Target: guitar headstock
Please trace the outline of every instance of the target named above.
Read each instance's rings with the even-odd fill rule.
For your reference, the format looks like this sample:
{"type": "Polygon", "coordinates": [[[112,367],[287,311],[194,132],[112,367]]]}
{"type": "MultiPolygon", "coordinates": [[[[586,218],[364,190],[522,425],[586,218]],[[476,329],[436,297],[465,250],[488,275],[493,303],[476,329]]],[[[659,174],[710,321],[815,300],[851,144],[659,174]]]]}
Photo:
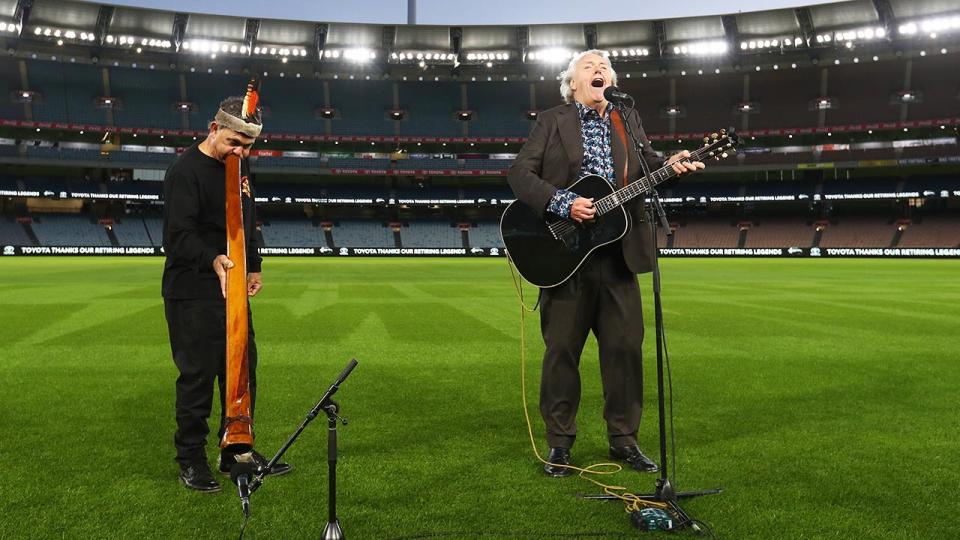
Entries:
{"type": "Polygon", "coordinates": [[[728,129],[722,129],[718,132],[714,132],[704,137],[704,145],[698,153],[705,159],[713,159],[718,160],[726,158],[736,153],[736,147],[740,141],[739,137],[732,127],[728,129]]]}

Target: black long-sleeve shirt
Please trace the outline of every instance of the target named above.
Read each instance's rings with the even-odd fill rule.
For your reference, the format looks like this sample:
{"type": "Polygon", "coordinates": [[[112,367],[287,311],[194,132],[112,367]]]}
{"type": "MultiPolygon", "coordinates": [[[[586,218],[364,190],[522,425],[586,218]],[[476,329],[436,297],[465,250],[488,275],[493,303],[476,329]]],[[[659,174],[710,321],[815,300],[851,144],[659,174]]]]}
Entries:
{"type": "MultiPolygon", "coordinates": [[[[164,182],[164,198],[163,247],[166,258],[162,280],[162,296],[167,299],[222,298],[219,281],[213,269],[213,261],[219,254],[226,254],[225,197],[225,165],[200,151],[197,143],[188,149],[168,168],[164,182]]],[[[262,259],[258,253],[255,238],[256,217],[252,189],[241,194],[248,272],[260,272],[262,259]]],[[[241,162],[241,177],[250,178],[247,159],[241,162]]]]}

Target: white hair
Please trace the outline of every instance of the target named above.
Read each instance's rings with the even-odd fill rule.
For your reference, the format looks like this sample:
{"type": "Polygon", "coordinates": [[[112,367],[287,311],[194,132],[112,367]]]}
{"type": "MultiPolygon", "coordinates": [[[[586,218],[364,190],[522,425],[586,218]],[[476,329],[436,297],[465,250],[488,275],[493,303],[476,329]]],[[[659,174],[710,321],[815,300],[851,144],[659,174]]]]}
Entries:
{"type": "MultiPolygon", "coordinates": [[[[577,63],[587,55],[597,55],[608,60],[608,53],[602,50],[592,49],[575,54],[571,59],[566,69],[560,73],[561,82],[560,89],[560,93],[565,103],[570,103],[574,101],[573,92],[570,85],[577,63]]],[[[616,86],[617,82],[617,75],[611,63],[610,68],[611,80],[611,84],[616,86]]]]}

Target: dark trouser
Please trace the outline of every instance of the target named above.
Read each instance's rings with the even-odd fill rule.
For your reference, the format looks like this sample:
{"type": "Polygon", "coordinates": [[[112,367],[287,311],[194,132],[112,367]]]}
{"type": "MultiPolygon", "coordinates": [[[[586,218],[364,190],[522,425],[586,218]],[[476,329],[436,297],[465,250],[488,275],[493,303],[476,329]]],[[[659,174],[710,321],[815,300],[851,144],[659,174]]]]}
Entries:
{"type": "Polygon", "coordinates": [[[642,367],[641,348],[643,337],[643,326],[640,294],[636,276],[626,268],[619,242],[596,251],[573,277],[560,286],[541,290],[541,328],[546,348],[543,361],[540,402],[541,413],[545,423],[549,447],[571,448],[577,432],[576,418],[581,392],[579,361],[588,333],[592,330],[597,339],[604,400],[604,413],[610,445],[622,446],[635,444],[642,411],[642,367]]]}
{"type": "MultiPolygon", "coordinates": [[[[207,420],[211,412],[214,389],[213,384],[216,378],[219,387],[220,407],[220,426],[218,430],[218,443],[224,432],[225,370],[225,305],[223,300],[168,300],[164,302],[173,359],[179,373],[176,383],[176,414],[177,430],[173,439],[177,454],[176,459],[181,465],[206,460],[204,448],[209,430],[207,420]]],[[[248,348],[250,393],[251,397],[251,417],[256,397],[256,376],[257,354],[252,317],[250,317],[248,348]]]]}

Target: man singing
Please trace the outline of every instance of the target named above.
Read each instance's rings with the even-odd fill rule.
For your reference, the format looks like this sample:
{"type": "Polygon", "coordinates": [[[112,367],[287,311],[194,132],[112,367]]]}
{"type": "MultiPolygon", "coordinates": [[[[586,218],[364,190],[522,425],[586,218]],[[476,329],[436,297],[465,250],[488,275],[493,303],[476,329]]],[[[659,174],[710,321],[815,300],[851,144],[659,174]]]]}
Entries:
{"type": "MultiPolygon", "coordinates": [[[[576,418],[581,392],[579,361],[588,333],[592,330],[598,342],[604,409],[611,458],[623,461],[637,471],[654,472],[659,469],[636,445],[642,409],[642,357],[643,324],[640,294],[636,274],[650,272],[655,245],[652,240],[652,226],[645,217],[641,198],[625,206],[632,222],[628,233],[620,240],[595,251],[575,275],[559,286],[541,289],[541,329],[546,348],[543,361],[540,404],[550,451],[544,470],[551,477],[570,476],[571,452],[577,431],[576,418]]],[[[540,213],[547,212],[582,223],[595,218],[594,202],[565,189],[581,177],[593,173],[619,186],[626,163],[628,182],[643,176],[631,142],[622,140],[610,119],[613,106],[604,97],[604,89],[617,83],[617,76],[604,52],[593,49],[574,56],[561,76],[560,91],[565,104],[540,113],[529,137],[509,171],[508,180],[517,198],[540,213]]],[[[627,120],[643,145],[643,157],[652,170],[664,164],[650,146],[637,113],[632,110],[627,120]]],[[[677,174],[704,168],[701,162],[688,162],[689,151],[680,152],[668,160],[677,174]]]]}
{"type": "MultiPolygon", "coordinates": [[[[205,492],[219,491],[220,487],[210,470],[204,450],[214,390],[214,379],[218,382],[221,410],[218,440],[223,436],[224,428],[226,313],[224,290],[225,271],[236,264],[226,256],[225,162],[228,155],[235,154],[242,158],[241,174],[243,178],[242,201],[244,234],[247,241],[247,294],[251,298],[262,288],[261,261],[254,239],[256,222],[247,161],[252,145],[262,129],[259,111],[245,121],[242,112],[244,97],[229,97],[222,102],[204,140],[186,150],[168,169],[164,182],[164,209],[163,244],[166,258],[162,281],[162,291],[173,359],[179,373],[176,383],[176,431],[174,441],[181,482],[188,488],[205,492]]],[[[257,351],[251,317],[249,321],[248,353],[251,414],[256,396],[257,351]]],[[[221,472],[228,473],[239,457],[222,451],[218,464],[221,472]]],[[[250,459],[258,466],[266,466],[267,460],[255,451],[239,459],[250,459]]],[[[290,471],[290,464],[277,463],[270,474],[282,474],[290,471]]]]}

